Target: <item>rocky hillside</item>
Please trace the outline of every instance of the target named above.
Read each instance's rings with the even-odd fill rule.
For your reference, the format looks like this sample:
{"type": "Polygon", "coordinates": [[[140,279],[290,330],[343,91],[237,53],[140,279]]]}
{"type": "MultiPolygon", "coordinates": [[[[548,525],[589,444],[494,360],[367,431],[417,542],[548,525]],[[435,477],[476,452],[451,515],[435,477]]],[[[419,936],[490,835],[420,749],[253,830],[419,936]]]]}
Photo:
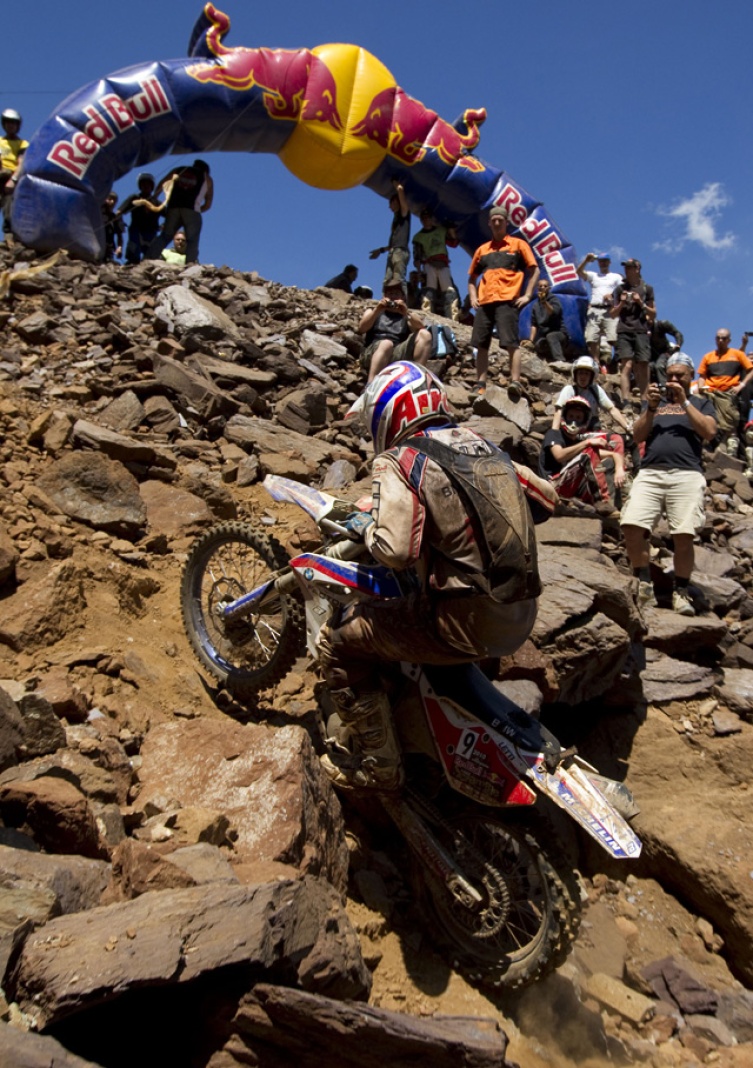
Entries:
{"type": "MultiPolygon", "coordinates": [[[[660,1068],[708,1063],[739,1068],[753,1063],[753,601],[753,493],[738,460],[708,455],[708,510],[693,581],[703,614],[689,620],[661,608],[639,613],[615,518],[573,505],[539,529],[544,590],[533,638],[513,657],[489,668],[501,688],[604,771],[630,782],[642,810],[633,823],[646,845],[639,864],[609,867],[585,841],[567,843],[581,871],[587,907],[576,950],[555,975],[520,995],[492,996],[465,983],[422,934],[404,870],[380,832],[336,800],[318,767],[314,679],[305,661],[251,708],[239,706],[194,663],[180,623],[178,583],[193,538],[217,520],[242,519],[297,547],[312,535],[299,512],[268,499],[259,482],[270,471],[358,496],[368,473],[369,445],[343,415],[363,384],[356,328],[363,302],[332,291],[303,292],[224,268],[147,263],[130,269],[58,260],[44,270],[29,254],[0,252],[0,983],[0,1065],[197,1066],[417,1063],[457,1065],[646,1063],[660,1068]]],[[[528,397],[513,405],[497,387],[473,402],[469,329],[460,327],[461,356],[438,366],[458,415],[532,467],[568,369],[524,356],[528,397]]],[[[653,538],[658,586],[672,560],[665,529],[653,538]]]]}

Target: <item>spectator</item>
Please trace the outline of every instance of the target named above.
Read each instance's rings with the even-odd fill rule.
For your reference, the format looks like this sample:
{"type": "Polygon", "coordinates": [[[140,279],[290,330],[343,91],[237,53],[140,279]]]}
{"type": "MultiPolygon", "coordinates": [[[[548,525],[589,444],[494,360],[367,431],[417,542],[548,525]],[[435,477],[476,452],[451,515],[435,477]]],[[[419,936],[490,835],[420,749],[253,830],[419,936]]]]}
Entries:
{"type": "Polygon", "coordinates": [[[475,313],[471,344],[476,350],[476,391],[480,396],[486,391],[489,349],[493,330],[496,324],[499,343],[510,355],[510,380],[507,391],[512,400],[518,400],[522,394],[520,383],[521,358],[518,323],[520,310],[531,301],[540,273],[530,246],[524,240],[507,235],[508,211],[500,206],[494,206],[489,213],[489,223],[492,233],[492,240],[483,244],[475,251],[469,269],[469,298],[475,313]]]}
{"type": "Polygon", "coordinates": [[[607,435],[603,431],[590,429],[594,413],[587,399],[578,395],[568,400],[563,408],[559,427],[550,429],[545,435],[539,460],[539,473],[554,483],[561,499],[578,499],[588,504],[603,503],[610,514],[614,509],[603,467],[602,461],[611,457],[614,467],[614,490],[621,489],[625,481],[624,444],[618,434],[607,435]]]}
{"type": "Polygon", "coordinates": [[[102,212],[105,234],[105,243],[104,262],[110,262],[120,259],[122,253],[124,226],[121,218],[114,210],[118,200],[117,194],[111,192],[105,199],[102,205],[102,212]]]}
{"type": "Polygon", "coordinates": [[[209,167],[203,160],[197,159],[191,165],[173,168],[157,187],[156,193],[166,191],[165,222],[161,233],[156,236],[149,246],[148,258],[158,259],[179,228],[184,228],[186,239],[186,263],[198,261],[199,241],[202,225],[202,214],[210,210],[213,201],[214,189],[209,167]]]}
{"type": "Polygon", "coordinates": [[[335,276],[324,284],[325,288],[336,289],[350,294],[353,292],[352,287],[358,276],[358,268],[352,264],[347,264],[341,273],[335,276]]]}
{"type": "Polygon", "coordinates": [[[363,315],[358,326],[358,333],[365,335],[365,346],[361,359],[368,372],[367,384],[389,363],[406,360],[425,365],[431,351],[431,336],[417,312],[408,308],[405,301],[404,283],[398,276],[385,281],[382,297],[373,308],[368,309],[363,315]]]}
{"type": "Polygon", "coordinates": [[[667,320],[653,320],[649,337],[650,341],[651,365],[652,377],[663,387],[666,383],[666,368],[669,355],[682,349],[684,344],[684,336],[673,323],[667,320]],[[669,342],[667,334],[674,338],[674,342],[669,342]]]}
{"type": "Polygon", "coordinates": [[[457,321],[460,311],[460,298],[450,273],[448,247],[457,248],[458,239],[453,225],[446,227],[438,224],[430,210],[426,207],[421,213],[420,218],[423,227],[413,238],[413,258],[414,266],[419,272],[424,273],[426,278],[421,306],[422,311],[434,312],[438,293],[443,295],[443,312],[446,317],[457,321]]]}
{"type": "Polygon", "coordinates": [[[164,249],[161,254],[161,258],[166,262],[181,265],[185,265],[186,261],[186,253],[187,241],[185,233],[180,229],[174,236],[172,249],[164,249]]]}
{"type": "Polygon", "coordinates": [[[365,299],[369,299],[373,298],[373,290],[368,286],[357,286],[353,291],[353,295],[360,298],[365,299]]]}
{"type": "Polygon", "coordinates": [[[654,290],[641,279],[641,262],[633,258],[621,262],[625,270],[625,279],[615,290],[613,298],[614,304],[609,314],[618,320],[616,345],[621,377],[621,392],[624,403],[631,396],[631,372],[634,376],[637,388],[642,398],[649,383],[650,340],[649,333],[655,315],[654,290]]]}
{"type": "Polygon", "coordinates": [[[370,251],[370,259],[375,259],[384,252],[388,253],[384,282],[396,278],[402,283],[405,279],[410,257],[409,247],[411,219],[403,184],[397,179],[393,179],[393,186],[396,192],[390,197],[389,206],[393,213],[393,218],[388,246],[378,248],[370,251]]]}
{"type": "Polygon", "coordinates": [[[0,117],[4,134],[0,139],[0,208],[3,214],[3,234],[11,234],[10,213],[13,192],[23,155],[28,147],[28,142],[18,137],[23,117],[13,109],[8,108],[3,111],[0,117]]]}
{"type": "Polygon", "coordinates": [[[116,214],[121,217],[131,212],[131,221],[128,227],[125,255],[125,262],[132,265],[137,265],[146,254],[150,244],[159,230],[159,211],[163,206],[155,194],[155,180],[152,174],[142,173],[137,178],[138,192],[128,196],[116,214]]]}
{"type": "Polygon", "coordinates": [[[563,324],[563,311],[561,303],[557,297],[551,295],[551,284],[546,280],[539,280],[537,287],[538,298],[532,307],[530,341],[537,353],[545,358],[549,357],[554,361],[564,361],[564,347],[569,339],[563,324]]]}
{"type": "Polygon", "coordinates": [[[633,428],[634,441],[646,444],[640,470],[635,479],[621,517],[621,524],[628,557],[634,574],[639,579],[639,605],[656,607],[657,603],[650,573],[650,536],[654,525],[662,513],[666,514],[674,547],[674,566],[675,586],[672,599],[673,610],[687,617],[696,614],[687,588],[694,564],[693,538],[704,525],[704,499],[705,481],[702,465],[702,446],[716,435],[716,424],[713,405],[707,397],[691,395],[690,389],[694,374],[693,360],[683,352],[672,355],[667,367],[667,400],[662,400],[659,386],[654,382],[648,386],[640,414],[633,428]]]}
{"type": "Polygon", "coordinates": [[[698,369],[698,375],[701,380],[701,388],[707,391],[713,405],[720,437],[725,440],[728,452],[737,455],[739,446],[738,433],[741,416],[747,417],[747,411],[740,412],[740,396],[753,380],[753,363],[743,351],[729,347],[731,338],[730,329],[720,328],[716,334],[716,349],[705,354],[698,369]]]}
{"type": "Polygon", "coordinates": [[[626,419],[601,386],[597,384],[596,379],[600,366],[592,357],[584,355],[575,360],[572,367],[573,385],[564,386],[555,402],[555,414],[552,425],[553,429],[559,429],[564,405],[575,396],[585,398],[591,406],[592,419],[588,429],[601,429],[599,414],[600,410],[607,411],[624,432],[628,432],[630,427],[626,419]]]}
{"type": "Polygon", "coordinates": [[[605,362],[610,364],[612,351],[616,341],[617,323],[608,315],[613,303],[614,290],[623,280],[622,276],[615,272],[610,272],[611,258],[607,253],[592,253],[587,254],[577,269],[578,275],[591,286],[591,292],[586,321],[585,338],[589,353],[596,361],[601,362],[602,343],[609,349],[610,357],[605,362]],[[597,260],[599,273],[585,270],[585,266],[597,260]]]}

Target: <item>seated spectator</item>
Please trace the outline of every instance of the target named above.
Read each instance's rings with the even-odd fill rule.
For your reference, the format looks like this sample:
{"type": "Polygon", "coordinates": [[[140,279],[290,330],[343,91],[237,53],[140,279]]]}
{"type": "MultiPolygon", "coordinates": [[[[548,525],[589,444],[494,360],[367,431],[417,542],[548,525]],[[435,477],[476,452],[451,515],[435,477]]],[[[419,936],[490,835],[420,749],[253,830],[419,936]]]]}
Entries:
{"type": "Polygon", "coordinates": [[[642,398],[649,382],[650,341],[649,333],[655,314],[654,289],[643,281],[641,274],[641,262],[635,259],[621,261],[625,271],[625,279],[614,291],[614,305],[609,314],[618,320],[616,334],[616,350],[620,368],[622,400],[627,401],[631,394],[631,373],[635,378],[635,384],[642,398]]]}
{"type": "Polygon", "coordinates": [[[650,536],[655,524],[665,513],[674,547],[674,588],[672,606],[679,615],[696,615],[687,589],[694,564],[694,537],[705,523],[704,506],[705,480],[702,464],[702,444],[713,439],[717,430],[713,406],[708,397],[690,395],[695,365],[688,354],[678,353],[672,356],[667,368],[667,399],[662,399],[660,388],[655,382],[648,386],[641,413],[635,422],[633,433],[636,443],[645,443],[645,453],[621,517],[621,525],[628,557],[634,574],[639,580],[638,605],[656,607],[657,603],[650,573],[650,536]]]}
{"type": "Polygon", "coordinates": [[[118,200],[117,194],[111,192],[105,199],[102,205],[102,212],[105,234],[105,245],[104,262],[112,262],[120,258],[122,254],[124,227],[122,220],[114,210],[118,200]]]}
{"type": "Polygon", "coordinates": [[[173,249],[164,249],[161,254],[161,258],[167,262],[180,265],[185,265],[186,261],[186,257],[187,239],[185,233],[181,230],[176,233],[173,240],[173,249]]]}
{"type": "Polygon", "coordinates": [[[683,349],[684,336],[674,324],[667,320],[656,320],[652,323],[649,337],[650,343],[651,378],[661,386],[666,385],[666,366],[670,355],[683,349]],[[674,342],[670,342],[667,335],[672,335],[674,342]]]}
{"type": "Polygon", "coordinates": [[[545,436],[539,460],[539,474],[553,483],[560,498],[567,500],[576,498],[586,503],[592,504],[604,502],[610,511],[614,509],[602,462],[609,457],[613,461],[615,490],[621,489],[625,481],[624,444],[618,434],[608,435],[602,431],[588,429],[593,413],[589,402],[584,397],[573,397],[564,405],[559,429],[550,429],[545,436]]]}
{"type": "Polygon", "coordinates": [[[612,418],[626,433],[631,429],[626,419],[601,386],[596,383],[596,376],[599,370],[598,365],[592,357],[584,355],[577,358],[572,367],[573,385],[564,386],[555,402],[555,413],[552,425],[553,429],[559,429],[564,405],[575,396],[583,397],[591,405],[592,419],[589,429],[601,429],[599,414],[601,410],[608,412],[612,418]]]}
{"type": "Polygon", "coordinates": [[[728,328],[720,328],[716,334],[716,349],[704,355],[698,370],[702,392],[708,393],[714,407],[719,434],[729,451],[736,455],[739,447],[738,434],[741,417],[747,416],[747,410],[741,413],[739,398],[753,380],[753,363],[744,352],[730,347],[731,334],[728,328]]]}
{"type": "Polygon", "coordinates": [[[431,336],[417,312],[408,308],[405,299],[405,291],[403,281],[397,276],[385,282],[382,297],[375,306],[364,313],[358,326],[358,333],[365,335],[365,346],[361,359],[368,372],[367,383],[371,381],[389,363],[405,360],[425,365],[431,352],[431,336]]]}
{"type": "Polygon", "coordinates": [[[341,273],[332,278],[324,284],[325,288],[336,289],[350,294],[353,292],[352,287],[358,276],[358,268],[352,264],[347,264],[341,273]]]}
{"type": "Polygon", "coordinates": [[[442,313],[448,318],[458,319],[460,311],[460,298],[450,273],[448,247],[457,247],[458,239],[454,227],[438,225],[430,209],[426,208],[420,214],[422,228],[413,238],[413,258],[414,266],[426,279],[422,297],[421,310],[434,313],[436,300],[439,295],[443,297],[442,313]]]}
{"type": "Polygon", "coordinates": [[[131,221],[128,227],[125,255],[125,262],[134,265],[138,264],[145,255],[150,244],[159,230],[159,212],[162,206],[155,194],[155,181],[154,176],[146,172],[139,175],[137,180],[138,192],[128,196],[116,214],[120,218],[131,212],[131,221]]]}
{"type": "Polygon", "coordinates": [[[563,324],[563,310],[560,300],[551,294],[551,284],[545,280],[540,280],[537,284],[537,299],[532,305],[530,341],[537,353],[545,359],[550,358],[554,361],[564,361],[564,347],[569,339],[563,324]]]}

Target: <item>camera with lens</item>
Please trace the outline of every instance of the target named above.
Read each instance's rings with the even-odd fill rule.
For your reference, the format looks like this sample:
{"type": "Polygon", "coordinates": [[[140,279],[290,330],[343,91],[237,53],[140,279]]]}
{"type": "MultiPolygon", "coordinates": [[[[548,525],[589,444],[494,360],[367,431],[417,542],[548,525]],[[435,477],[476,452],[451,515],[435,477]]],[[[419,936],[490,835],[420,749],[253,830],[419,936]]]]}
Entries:
{"type": "Polygon", "coordinates": [[[392,300],[388,300],[386,306],[388,310],[395,310],[398,306],[396,301],[392,300]]]}
{"type": "Polygon", "coordinates": [[[659,392],[662,399],[665,400],[669,397],[667,387],[668,386],[664,385],[659,387],[659,392]]]}

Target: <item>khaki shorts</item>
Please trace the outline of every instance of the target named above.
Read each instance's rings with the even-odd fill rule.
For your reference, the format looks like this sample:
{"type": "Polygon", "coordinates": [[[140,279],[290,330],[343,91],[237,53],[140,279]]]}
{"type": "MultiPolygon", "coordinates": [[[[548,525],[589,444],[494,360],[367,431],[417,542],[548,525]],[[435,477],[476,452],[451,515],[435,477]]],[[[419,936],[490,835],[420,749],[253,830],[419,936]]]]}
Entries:
{"type": "Polygon", "coordinates": [[[602,336],[612,345],[616,342],[617,330],[617,319],[609,316],[607,308],[589,307],[587,315],[585,331],[585,340],[587,344],[598,342],[602,336]]]}
{"type": "Polygon", "coordinates": [[[697,534],[705,523],[704,494],[706,483],[704,475],[700,472],[675,469],[644,469],[640,470],[634,481],[627,501],[620,516],[620,524],[635,526],[651,531],[657,520],[665,513],[669,524],[671,534],[697,534]]]}

